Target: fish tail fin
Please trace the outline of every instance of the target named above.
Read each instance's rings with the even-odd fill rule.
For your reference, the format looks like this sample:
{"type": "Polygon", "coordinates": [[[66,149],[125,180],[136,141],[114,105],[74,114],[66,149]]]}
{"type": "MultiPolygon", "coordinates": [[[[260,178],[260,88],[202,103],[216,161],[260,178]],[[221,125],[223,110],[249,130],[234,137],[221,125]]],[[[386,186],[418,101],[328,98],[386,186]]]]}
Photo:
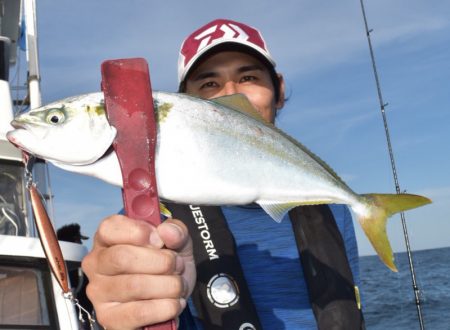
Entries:
{"type": "Polygon", "coordinates": [[[386,223],[388,218],[394,214],[404,211],[422,206],[431,203],[431,200],[423,196],[408,194],[366,194],[361,196],[361,200],[364,206],[363,209],[352,209],[357,214],[359,223],[360,223],[366,235],[380,258],[388,268],[397,273],[397,269],[394,263],[394,258],[391,246],[386,233],[386,223]]]}

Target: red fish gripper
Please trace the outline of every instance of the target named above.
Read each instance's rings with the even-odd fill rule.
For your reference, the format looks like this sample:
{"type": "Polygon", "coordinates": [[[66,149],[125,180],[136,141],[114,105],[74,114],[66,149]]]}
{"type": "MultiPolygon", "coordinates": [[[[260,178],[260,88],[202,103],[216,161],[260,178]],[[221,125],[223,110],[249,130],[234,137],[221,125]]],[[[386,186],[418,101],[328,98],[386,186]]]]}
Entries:
{"type": "MultiPolygon", "coordinates": [[[[147,62],[141,58],[107,60],[101,64],[102,81],[101,85],[105,101],[105,107],[110,124],[118,130],[113,146],[119,160],[123,181],[123,187],[122,191],[125,213],[128,217],[146,221],[156,226],[160,223],[160,213],[155,171],[155,152],[157,133],[149,71],[147,62]]],[[[145,330],[176,330],[175,320],[151,326],[145,326],[145,330]]]]}

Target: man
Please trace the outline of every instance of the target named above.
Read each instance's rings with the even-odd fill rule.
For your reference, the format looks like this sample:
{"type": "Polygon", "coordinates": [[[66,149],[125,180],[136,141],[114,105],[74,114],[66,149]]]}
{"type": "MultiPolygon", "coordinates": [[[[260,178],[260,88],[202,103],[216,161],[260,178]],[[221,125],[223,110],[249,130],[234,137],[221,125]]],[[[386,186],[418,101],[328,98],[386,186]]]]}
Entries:
{"type": "Polygon", "coordinates": [[[61,227],[57,230],[57,234],[58,240],[77,243],[82,244],[82,240],[86,240],[90,238],[89,237],[82,234],[81,233],[80,225],[76,223],[70,223],[72,224],[68,224],[61,227]]]}
{"type": "MultiPolygon", "coordinates": [[[[189,306],[180,318],[180,328],[231,329],[330,329],[358,329],[363,327],[362,315],[358,306],[358,292],[354,290],[354,282],[358,282],[358,256],[353,226],[348,209],[344,206],[295,208],[281,223],[275,223],[259,206],[249,205],[244,207],[230,206],[217,207],[185,206],[168,203],[173,216],[184,221],[169,219],[156,228],[121,216],[113,216],[103,221],[96,235],[93,251],[84,259],[83,267],[90,280],[88,293],[95,306],[99,322],[108,329],[131,329],[177,317],[186,307],[186,299],[192,294],[189,306]]],[[[207,99],[211,99],[236,94],[245,95],[264,121],[274,123],[277,111],[284,106],[284,79],[275,70],[275,63],[259,31],[242,23],[226,20],[215,20],[202,27],[187,37],[181,48],[178,68],[180,91],[207,99]]]]}

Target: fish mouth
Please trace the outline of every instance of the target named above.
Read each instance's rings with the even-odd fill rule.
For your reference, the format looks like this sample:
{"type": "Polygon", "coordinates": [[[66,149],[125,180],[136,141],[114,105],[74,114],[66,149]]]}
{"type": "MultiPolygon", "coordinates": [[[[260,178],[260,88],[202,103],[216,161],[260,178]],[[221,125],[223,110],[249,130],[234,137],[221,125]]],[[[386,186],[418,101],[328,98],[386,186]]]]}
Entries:
{"type": "Polygon", "coordinates": [[[6,137],[11,144],[12,144],[19,149],[23,150],[25,149],[16,139],[13,135],[14,134],[9,134],[12,132],[8,132],[6,135],[6,137]]]}
{"type": "Polygon", "coordinates": [[[7,132],[6,136],[7,140],[17,148],[27,152],[32,153],[21,143],[20,143],[19,139],[16,138],[16,133],[20,131],[27,131],[25,128],[24,124],[21,123],[15,120],[14,119],[11,123],[11,124],[15,129],[8,132],[7,132]]]}
{"type": "Polygon", "coordinates": [[[42,139],[45,135],[44,133],[40,133],[32,128],[36,127],[40,127],[34,123],[31,123],[27,120],[15,119],[10,122],[10,125],[15,129],[11,131],[8,133],[14,134],[14,132],[22,132],[18,134],[22,134],[23,132],[24,131],[38,139],[42,139]]]}
{"type": "Polygon", "coordinates": [[[8,134],[6,135],[8,136],[6,136],[9,142],[15,146],[16,147],[20,149],[21,147],[12,135],[8,134]]]}
{"type": "Polygon", "coordinates": [[[31,155],[34,154],[24,146],[17,141],[14,137],[9,134],[7,134],[7,137],[8,141],[18,149],[22,151],[22,153],[25,153],[31,155]]]}
{"type": "Polygon", "coordinates": [[[25,128],[25,124],[17,120],[15,120],[11,121],[10,125],[16,129],[23,129],[25,128]]]}

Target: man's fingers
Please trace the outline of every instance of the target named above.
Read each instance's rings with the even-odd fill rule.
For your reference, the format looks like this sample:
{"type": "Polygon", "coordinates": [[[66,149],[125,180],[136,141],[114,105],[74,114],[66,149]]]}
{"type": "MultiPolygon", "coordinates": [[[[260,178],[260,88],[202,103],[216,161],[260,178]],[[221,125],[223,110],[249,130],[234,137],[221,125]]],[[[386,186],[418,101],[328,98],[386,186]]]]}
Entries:
{"type": "Polygon", "coordinates": [[[156,227],[145,222],[132,219],[125,216],[115,215],[103,220],[96,234],[92,251],[83,259],[82,267],[89,279],[87,290],[88,295],[94,305],[99,322],[109,330],[118,329],[133,329],[174,319],[186,306],[185,298],[189,296],[194,286],[196,274],[193,256],[192,243],[186,227],[178,220],[169,219],[156,227]]]}
{"type": "Polygon", "coordinates": [[[144,221],[138,221],[122,215],[113,215],[103,220],[98,229],[95,236],[94,245],[100,247],[107,247],[119,244],[126,244],[140,246],[145,246],[149,245],[156,240],[152,234],[155,230],[155,227],[144,221]]]}
{"type": "Polygon", "coordinates": [[[96,268],[98,273],[102,275],[137,274],[179,274],[183,269],[183,262],[180,257],[173,251],[165,249],[158,249],[150,247],[144,247],[129,245],[115,245],[105,249],[99,250],[95,260],[90,260],[90,255],[86,256],[84,260],[85,264],[90,263],[95,263],[94,267],[96,268]]]}
{"type": "Polygon", "coordinates": [[[179,251],[183,250],[187,248],[192,248],[188,244],[190,243],[188,230],[186,226],[180,221],[175,219],[168,219],[157,227],[157,232],[167,248],[174,250],[179,251]]]}
{"type": "Polygon", "coordinates": [[[188,294],[190,295],[195,285],[196,275],[195,260],[194,262],[192,241],[189,235],[187,227],[180,221],[175,219],[169,219],[157,227],[157,232],[164,242],[165,246],[177,252],[179,257],[184,261],[180,264],[185,267],[181,270],[177,268],[181,273],[185,283],[187,283],[189,289],[188,294]]]}
{"type": "Polygon", "coordinates": [[[120,304],[115,304],[105,305],[96,310],[97,319],[102,326],[109,330],[124,330],[140,328],[146,325],[159,323],[174,319],[179,315],[186,305],[186,301],[183,299],[158,299],[154,300],[144,300],[120,304]]]}
{"type": "Polygon", "coordinates": [[[120,275],[112,277],[105,276],[101,280],[89,285],[87,291],[88,296],[93,298],[96,301],[127,303],[133,301],[168,298],[172,298],[176,299],[182,297],[186,298],[189,289],[187,284],[181,276],[173,275],[120,275]],[[159,285],[151,285],[157,283],[159,285]]]}
{"type": "Polygon", "coordinates": [[[162,223],[156,228],[152,225],[144,221],[135,220],[122,215],[113,215],[103,220],[100,225],[95,236],[94,245],[101,247],[107,247],[119,244],[125,244],[141,246],[151,245],[160,248],[164,245],[168,248],[174,250],[183,249],[188,241],[188,231],[186,227],[181,221],[173,219],[169,219],[162,223]]]}

